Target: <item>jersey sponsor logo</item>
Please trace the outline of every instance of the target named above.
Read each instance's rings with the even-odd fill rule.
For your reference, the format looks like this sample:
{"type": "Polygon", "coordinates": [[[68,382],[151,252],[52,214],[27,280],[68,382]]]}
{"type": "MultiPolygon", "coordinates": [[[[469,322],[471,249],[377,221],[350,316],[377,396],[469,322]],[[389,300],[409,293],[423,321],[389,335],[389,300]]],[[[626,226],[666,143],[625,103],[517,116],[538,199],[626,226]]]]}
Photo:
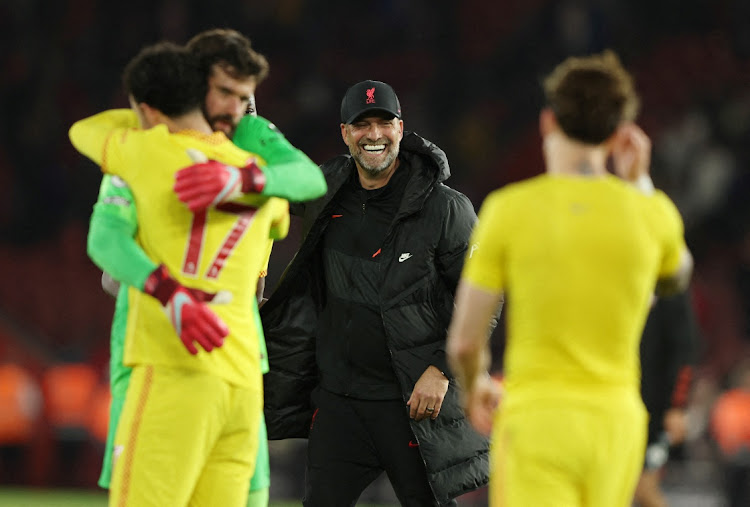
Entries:
{"type": "Polygon", "coordinates": [[[401,263],[407,260],[413,256],[411,253],[405,252],[400,255],[398,259],[398,262],[401,263]]]}
{"type": "Polygon", "coordinates": [[[131,202],[127,199],[123,197],[119,196],[107,196],[101,201],[105,204],[107,204],[126,207],[131,205],[131,202]]]}

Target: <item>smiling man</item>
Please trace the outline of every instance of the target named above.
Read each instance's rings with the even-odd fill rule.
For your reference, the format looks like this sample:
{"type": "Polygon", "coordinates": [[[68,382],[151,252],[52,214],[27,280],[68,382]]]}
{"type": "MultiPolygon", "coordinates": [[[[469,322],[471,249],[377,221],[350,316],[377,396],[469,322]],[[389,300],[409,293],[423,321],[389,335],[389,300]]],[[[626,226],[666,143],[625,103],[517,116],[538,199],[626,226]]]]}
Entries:
{"type": "Polygon", "coordinates": [[[272,370],[267,374],[265,406],[270,439],[309,438],[304,506],[353,505],[366,487],[385,470],[402,506],[455,505],[453,498],[488,482],[488,440],[472,430],[460,407],[458,390],[445,363],[445,337],[453,306],[454,294],[476,216],[469,198],[441,183],[451,175],[445,153],[431,142],[405,130],[399,101],[392,87],[380,81],[363,81],[348,88],[341,105],[341,136],[350,151],[321,165],[330,190],[323,198],[301,205],[292,205],[292,212],[303,216],[304,242],[271,298],[261,310],[272,370]]]}

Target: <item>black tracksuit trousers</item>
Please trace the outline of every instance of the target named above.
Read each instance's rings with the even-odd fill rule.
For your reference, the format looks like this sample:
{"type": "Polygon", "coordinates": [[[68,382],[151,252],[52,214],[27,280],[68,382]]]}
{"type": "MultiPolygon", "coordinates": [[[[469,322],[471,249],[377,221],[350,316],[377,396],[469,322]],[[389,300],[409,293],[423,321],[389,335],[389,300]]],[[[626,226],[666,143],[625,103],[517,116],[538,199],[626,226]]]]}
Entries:
{"type": "Polygon", "coordinates": [[[352,507],[366,487],[385,471],[401,504],[405,506],[424,507],[437,505],[427,480],[425,465],[409,424],[408,408],[402,400],[361,400],[338,395],[318,388],[312,396],[316,409],[309,436],[307,459],[305,493],[303,503],[304,507],[352,507]]]}

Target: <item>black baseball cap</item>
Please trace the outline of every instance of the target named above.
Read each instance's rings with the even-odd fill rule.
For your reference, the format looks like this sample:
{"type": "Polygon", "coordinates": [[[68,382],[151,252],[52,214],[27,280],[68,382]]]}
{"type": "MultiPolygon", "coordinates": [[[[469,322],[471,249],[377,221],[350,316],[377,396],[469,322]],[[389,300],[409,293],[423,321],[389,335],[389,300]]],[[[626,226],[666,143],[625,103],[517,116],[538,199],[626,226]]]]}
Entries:
{"type": "Polygon", "coordinates": [[[349,124],[364,113],[370,111],[385,111],[400,119],[401,117],[401,109],[400,104],[395,92],[391,86],[381,81],[367,80],[358,83],[350,87],[346,92],[342,100],[341,107],[341,121],[345,124],[349,124]]]}

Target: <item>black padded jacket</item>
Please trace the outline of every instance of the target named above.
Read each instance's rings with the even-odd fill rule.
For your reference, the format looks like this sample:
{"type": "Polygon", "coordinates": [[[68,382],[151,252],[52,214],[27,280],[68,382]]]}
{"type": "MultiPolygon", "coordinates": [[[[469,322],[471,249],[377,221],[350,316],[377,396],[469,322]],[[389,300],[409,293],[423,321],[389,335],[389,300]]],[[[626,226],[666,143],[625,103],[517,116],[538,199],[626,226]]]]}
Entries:
{"type": "MultiPolygon", "coordinates": [[[[454,302],[454,296],[476,215],[469,198],[441,183],[451,175],[447,159],[441,148],[415,134],[406,132],[402,141],[399,155],[401,166],[408,165],[411,173],[400,205],[382,247],[384,282],[379,288],[380,311],[393,366],[405,401],[409,399],[414,385],[431,363],[441,369],[451,378],[445,360],[445,342],[454,302]],[[398,261],[404,253],[412,254],[408,263],[398,261]]],[[[316,325],[326,292],[322,275],[321,240],[331,216],[328,206],[336,193],[356,169],[352,157],[345,155],[332,159],[321,166],[328,184],[327,195],[292,211],[303,216],[303,243],[261,312],[271,369],[265,376],[265,414],[269,439],[307,438],[314,409],[310,396],[318,381],[315,341],[316,325]]],[[[487,484],[489,475],[488,440],[474,431],[461,408],[459,390],[452,378],[437,420],[410,421],[436,500],[439,504],[487,484]]]]}

